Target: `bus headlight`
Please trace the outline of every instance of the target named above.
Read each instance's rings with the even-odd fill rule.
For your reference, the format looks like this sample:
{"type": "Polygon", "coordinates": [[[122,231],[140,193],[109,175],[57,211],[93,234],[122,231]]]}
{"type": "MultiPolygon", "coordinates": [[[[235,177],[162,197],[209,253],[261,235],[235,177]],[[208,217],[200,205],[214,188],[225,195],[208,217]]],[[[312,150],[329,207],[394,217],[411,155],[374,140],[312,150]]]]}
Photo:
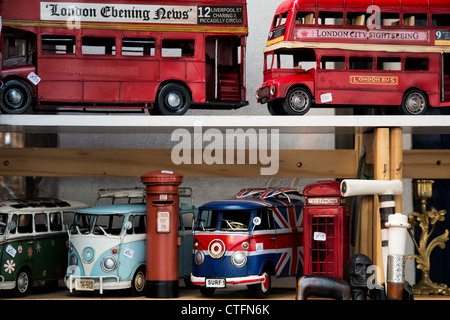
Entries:
{"type": "Polygon", "coordinates": [[[242,252],[235,252],[231,257],[231,262],[234,266],[239,268],[244,266],[245,265],[247,260],[246,255],[242,252]]]}
{"type": "Polygon", "coordinates": [[[272,85],[270,89],[270,93],[272,97],[273,96],[275,95],[277,90],[276,85],[272,85]]]}
{"type": "Polygon", "coordinates": [[[203,265],[203,264],[205,260],[205,256],[203,252],[199,250],[200,251],[196,251],[194,258],[195,263],[199,266],[203,265]]]}
{"type": "Polygon", "coordinates": [[[260,98],[260,94],[258,89],[256,92],[256,99],[259,100],[260,98]]]}
{"type": "Polygon", "coordinates": [[[112,257],[108,256],[103,259],[101,263],[101,267],[105,272],[109,272],[113,271],[116,267],[116,260],[112,257]]]}

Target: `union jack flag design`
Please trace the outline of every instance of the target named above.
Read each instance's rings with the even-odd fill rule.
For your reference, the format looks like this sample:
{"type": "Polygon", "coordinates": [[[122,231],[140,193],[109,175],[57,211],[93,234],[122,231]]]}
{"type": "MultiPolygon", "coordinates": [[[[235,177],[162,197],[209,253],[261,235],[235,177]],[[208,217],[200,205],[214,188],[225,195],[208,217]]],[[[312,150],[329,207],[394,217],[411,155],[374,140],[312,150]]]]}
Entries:
{"type": "Polygon", "coordinates": [[[303,246],[299,246],[295,247],[287,248],[282,250],[283,252],[280,257],[276,266],[275,271],[276,276],[279,277],[285,275],[289,275],[302,274],[303,270],[303,246]]]}
{"type": "Polygon", "coordinates": [[[271,200],[274,202],[280,202],[284,205],[282,207],[274,203],[273,207],[274,219],[277,228],[285,229],[295,229],[299,228],[302,224],[303,220],[303,211],[301,207],[290,205],[287,200],[278,199],[276,200],[271,200]]]}

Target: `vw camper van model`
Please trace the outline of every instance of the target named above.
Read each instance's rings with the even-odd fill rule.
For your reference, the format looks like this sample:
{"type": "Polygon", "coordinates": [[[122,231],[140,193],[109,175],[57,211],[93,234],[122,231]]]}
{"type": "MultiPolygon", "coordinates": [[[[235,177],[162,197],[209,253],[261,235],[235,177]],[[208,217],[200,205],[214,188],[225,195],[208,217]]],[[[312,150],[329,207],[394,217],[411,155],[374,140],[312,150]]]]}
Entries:
{"type": "Polygon", "coordinates": [[[45,198],[35,199],[14,199],[0,202],[0,289],[10,289],[17,295],[22,296],[27,294],[33,282],[56,280],[63,279],[67,264],[67,250],[66,243],[68,238],[64,222],[64,218],[71,218],[74,211],[88,206],[79,202],[45,198]]]}
{"type": "Polygon", "coordinates": [[[193,271],[191,278],[193,284],[201,286],[200,291],[205,296],[212,296],[216,289],[234,285],[247,285],[253,292],[256,297],[261,298],[267,296],[271,287],[271,276],[281,277],[288,276],[300,276],[303,271],[303,243],[302,216],[303,202],[298,198],[301,196],[297,190],[292,188],[282,189],[246,189],[241,191],[231,200],[213,201],[200,206],[193,234],[194,238],[193,249],[194,258],[193,271]]]}
{"type": "MultiPolygon", "coordinates": [[[[98,290],[101,295],[103,290],[124,289],[129,289],[133,295],[143,295],[145,291],[146,279],[145,275],[146,251],[146,216],[145,193],[143,189],[121,190],[112,190],[104,189],[99,191],[99,199],[112,199],[112,204],[106,205],[99,205],[98,199],[97,206],[80,210],[75,213],[73,225],[70,230],[68,266],[66,277],[66,285],[70,291],[91,291],[98,290]]],[[[184,245],[190,254],[188,255],[180,248],[180,265],[185,266],[181,257],[188,256],[190,266],[192,262],[192,236],[184,236],[180,229],[180,236],[183,241],[188,241],[188,245],[184,245]]],[[[180,206],[180,222],[185,213],[189,218],[189,228],[192,229],[192,218],[194,214],[194,205],[183,203],[180,206]]],[[[191,268],[184,270],[180,267],[180,277],[189,277],[191,268]]]]}

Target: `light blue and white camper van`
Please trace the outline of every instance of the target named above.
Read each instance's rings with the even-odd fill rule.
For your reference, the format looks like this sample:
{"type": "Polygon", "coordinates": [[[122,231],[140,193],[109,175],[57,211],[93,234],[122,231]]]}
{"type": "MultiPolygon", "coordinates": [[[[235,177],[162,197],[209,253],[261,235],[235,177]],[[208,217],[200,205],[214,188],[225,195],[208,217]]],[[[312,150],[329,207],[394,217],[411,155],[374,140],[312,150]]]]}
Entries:
{"type": "MultiPolygon", "coordinates": [[[[95,207],[79,210],[75,213],[69,237],[69,243],[68,266],[66,276],[66,284],[70,292],[77,291],[81,292],[98,290],[102,294],[104,290],[129,289],[133,295],[141,295],[145,293],[146,249],[146,227],[145,222],[146,216],[145,193],[143,189],[121,190],[112,190],[104,189],[99,191],[99,196],[95,207]],[[101,199],[109,199],[113,204],[105,205],[100,205],[101,199]]],[[[191,203],[180,203],[180,236],[181,242],[180,251],[180,277],[188,278],[192,269],[192,219],[196,213],[196,207],[191,203]],[[188,253],[183,252],[188,249],[188,253]]],[[[189,188],[180,188],[180,196],[191,196],[192,192],[189,188]]]]}

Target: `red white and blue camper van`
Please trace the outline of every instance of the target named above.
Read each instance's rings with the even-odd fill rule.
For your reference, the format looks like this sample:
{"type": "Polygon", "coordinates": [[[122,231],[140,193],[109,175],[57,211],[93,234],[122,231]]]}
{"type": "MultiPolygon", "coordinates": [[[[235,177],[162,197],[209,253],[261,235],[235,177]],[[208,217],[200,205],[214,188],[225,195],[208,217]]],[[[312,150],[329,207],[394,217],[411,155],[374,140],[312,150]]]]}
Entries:
{"type": "Polygon", "coordinates": [[[200,207],[194,231],[194,261],[191,279],[194,284],[201,286],[200,290],[204,296],[211,296],[217,288],[222,288],[233,285],[247,285],[254,293],[256,297],[265,297],[269,292],[271,285],[271,276],[281,277],[301,275],[303,270],[303,239],[302,216],[303,202],[298,198],[302,195],[295,189],[291,188],[282,189],[245,189],[238,193],[234,199],[209,202],[200,207]]]}

